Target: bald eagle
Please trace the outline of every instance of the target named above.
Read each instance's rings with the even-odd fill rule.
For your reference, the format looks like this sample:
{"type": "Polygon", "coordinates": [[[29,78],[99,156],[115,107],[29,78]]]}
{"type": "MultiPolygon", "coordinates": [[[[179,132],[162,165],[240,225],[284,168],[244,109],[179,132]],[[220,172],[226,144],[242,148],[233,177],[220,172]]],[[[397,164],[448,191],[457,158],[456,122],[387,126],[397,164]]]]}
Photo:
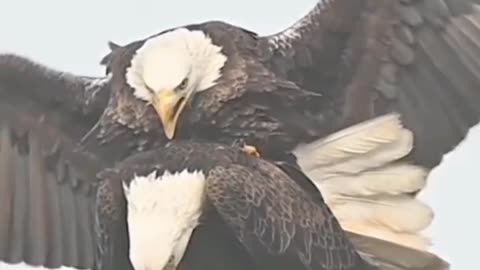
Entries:
{"type": "Polygon", "coordinates": [[[156,126],[164,131],[162,140],[191,138],[230,144],[239,142],[251,145],[266,159],[297,167],[314,181],[344,226],[352,230],[422,248],[429,242],[418,234],[432,220],[432,213],[411,198],[424,188],[429,171],[439,164],[444,154],[452,150],[480,120],[480,90],[478,27],[479,10],[475,1],[435,0],[402,1],[360,0],[318,1],[312,10],[290,27],[276,34],[263,36],[225,22],[213,21],[176,27],[123,46],[115,45],[103,61],[112,80],[112,91],[117,96],[85,141],[100,138],[112,139],[111,134],[129,129],[110,128],[112,122],[130,126],[137,132],[156,126]],[[388,213],[411,213],[419,211],[416,227],[404,226],[400,229],[389,222],[388,213]],[[124,110],[125,105],[134,113],[115,121],[111,120],[112,111],[124,110]],[[365,188],[378,181],[398,184],[365,188]],[[355,202],[355,206],[343,207],[346,200],[355,202]],[[352,184],[351,179],[362,179],[358,185],[352,184]],[[403,132],[403,125],[412,132],[403,132]]]}
{"type": "MultiPolygon", "coordinates": [[[[90,228],[93,218],[87,210],[92,207],[91,194],[96,192],[95,173],[132,154],[163,145],[171,138],[196,138],[228,143],[238,139],[258,148],[263,157],[276,161],[285,160],[283,155],[292,153],[299,167],[313,180],[344,229],[426,251],[429,243],[420,233],[432,221],[433,211],[412,196],[424,187],[429,170],[439,163],[443,155],[462,140],[470,127],[478,123],[478,64],[476,35],[478,11],[471,0],[363,1],[323,0],[307,15],[291,27],[275,35],[262,37],[244,29],[220,22],[212,22],[175,28],[125,46],[115,47],[104,60],[108,72],[104,78],[91,78],[55,71],[19,56],[0,55],[0,94],[2,127],[1,140],[0,215],[0,259],[10,262],[25,261],[34,265],[92,267],[94,243],[90,228]],[[189,66],[196,70],[181,67],[196,59],[213,60],[189,66]],[[156,49],[165,47],[175,51],[175,59],[156,49]],[[82,141],[83,149],[74,149],[77,141],[82,141]],[[192,50],[199,58],[183,54],[192,50]]],[[[128,262],[114,260],[121,266],[128,262]]]]}
{"type": "Polygon", "coordinates": [[[135,269],[325,269],[413,269],[418,266],[424,269],[444,269],[445,263],[430,254],[419,251],[410,250],[407,255],[420,257],[409,258],[400,252],[402,248],[393,244],[352,234],[346,235],[322,198],[313,199],[308,193],[317,190],[304,190],[294,183],[299,179],[286,174],[273,163],[246,154],[238,148],[213,143],[173,142],[163,147],[129,157],[114,168],[100,173],[101,181],[97,200],[98,226],[101,238],[106,240],[100,244],[105,252],[118,246],[111,245],[120,239],[128,239],[130,259],[135,269]],[[359,244],[369,242],[385,244],[391,254],[380,259],[359,244]],[[356,251],[349,238],[355,239],[360,252],[356,251]],[[128,235],[122,230],[114,230],[118,227],[129,227],[128,235]],[[405,263],[402,267],[400,261],[405,263]]]}

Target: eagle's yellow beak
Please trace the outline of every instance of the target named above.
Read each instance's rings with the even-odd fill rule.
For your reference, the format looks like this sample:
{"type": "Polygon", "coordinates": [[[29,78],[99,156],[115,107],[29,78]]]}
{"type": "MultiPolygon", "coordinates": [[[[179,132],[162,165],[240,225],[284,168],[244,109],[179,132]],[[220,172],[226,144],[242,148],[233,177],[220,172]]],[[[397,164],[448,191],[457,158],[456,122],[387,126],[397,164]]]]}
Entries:
{"type": "Polygon", "coordinates": [[[178,119],[186,104],[190,94],[185,97],[182,95],[172,90],[168,89],[164,89],[156,93],[153,97],[152,104],[160,118],[163,125],[163,129],[165,134],[168,139],[172,139],[174,137],[176,129],[178,119]]]}

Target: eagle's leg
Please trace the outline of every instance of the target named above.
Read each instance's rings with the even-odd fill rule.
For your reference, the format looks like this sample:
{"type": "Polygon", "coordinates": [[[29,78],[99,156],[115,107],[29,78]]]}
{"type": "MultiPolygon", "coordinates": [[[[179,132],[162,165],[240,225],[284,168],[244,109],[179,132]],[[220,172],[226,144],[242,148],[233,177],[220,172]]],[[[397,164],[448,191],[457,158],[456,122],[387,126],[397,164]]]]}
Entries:
{"type": "Polygon", "coordinates": [[[241,148],[241,150],[248,154],[253,156],[260,157],[260,156],[259,152],[255,146],[247,144],[243,139],[236,139],[232,144],[233,146],[241,148]]]}
{"type": "Polygon", "coordinates": [[[257,148],[251,145],[244,144],[242,148],[243,151],[250,155],[257,156],[255,157],[260,157],[260,155],[258,151],[257,152],[257,148]]]}

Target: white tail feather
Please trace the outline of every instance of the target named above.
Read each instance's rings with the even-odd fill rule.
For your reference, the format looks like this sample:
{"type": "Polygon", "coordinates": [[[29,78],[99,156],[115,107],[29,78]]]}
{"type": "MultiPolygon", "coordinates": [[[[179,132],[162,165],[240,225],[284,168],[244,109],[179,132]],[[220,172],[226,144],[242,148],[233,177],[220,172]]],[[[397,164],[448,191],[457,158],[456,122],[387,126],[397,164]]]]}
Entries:
{"type": "Polygon", "coordinates": [[[377,167],[389,161],[397,159],[404,156],[410,152],[413,146],[413,137],[410,131],[403,128],[397,114],[390,114],[347,128],[322,139],[313,142],[309,144],[300,145],[295,148],[293,152],[297,157],[303,169],[309,172],[315,171],[320,173],[322,178],[326,178],[325,174],[334,173],[355,173],[363,171],[369,168],[377,167]],[[368,158],[358,159],[359,155],[363,157],[368,154],[368,158]]]}
{"type": "Polygon", "coordinates": [[[431,224],[433,217],[433,212],[429,206],[416,199],[412,194],[421,190],[425,187],[428,169],[397,161],[412,151],[413,145],[413,136],[411,132],[403,127],[398,114],[389,114],[356,125],[309,144],[299,146],[293,151],[301,168],[315,183],[344,228],[353,232],[374,237],[417,249],[426,250],[430,244],[430,240],[420,233],[431,224]]]}
{"type": "Polygon", "coordinates": [[[426,183],[427,171],[421,167],[405,164],[398,164],[394,165],[388,165],[380,169],[376,169],[357,174],[339,175],[322,182],[322,190],[329,194],[336,194],[366,196],[385,193],[388,194],[392,194],[411,193],[423,189],[426,183]]]}
{"type": "Polygon", "coordinates": [[[433,213],[430,208],[420,201],[412,198],[406,195],[399,195],[395,196],[382,196],[369,198],[355,197],[336,198],[329,203],[335,210],[335,214],[339,220],[346,220],[366,222],[382,226],[394,232],[405,232],[412,233],[423,230],[430,224],[433,217],[433,213]]]}

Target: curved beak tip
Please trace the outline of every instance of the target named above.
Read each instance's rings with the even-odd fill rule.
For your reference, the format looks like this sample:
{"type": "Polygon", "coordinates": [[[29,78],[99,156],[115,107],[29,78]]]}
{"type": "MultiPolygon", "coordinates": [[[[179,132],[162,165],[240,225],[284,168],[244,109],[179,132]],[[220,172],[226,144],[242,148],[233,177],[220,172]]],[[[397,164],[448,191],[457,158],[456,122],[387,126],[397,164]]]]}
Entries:
{"type": "Polygon", "coordinates": [[[178,119],[183,109],[186,102],[186,99],[170,90],[164,90],[160,91],[158,95],[154,96],[152,104],[156,111],[162,123],[165,136],[170,140],[174,138],[178,119]]]}
{"type": "Polygon", "coordinates": [[[169,128],[165,128],[165,127],[163,128],[165,136],[170,140],[174,138],[175,132],[175,127],[169,128]]]}

